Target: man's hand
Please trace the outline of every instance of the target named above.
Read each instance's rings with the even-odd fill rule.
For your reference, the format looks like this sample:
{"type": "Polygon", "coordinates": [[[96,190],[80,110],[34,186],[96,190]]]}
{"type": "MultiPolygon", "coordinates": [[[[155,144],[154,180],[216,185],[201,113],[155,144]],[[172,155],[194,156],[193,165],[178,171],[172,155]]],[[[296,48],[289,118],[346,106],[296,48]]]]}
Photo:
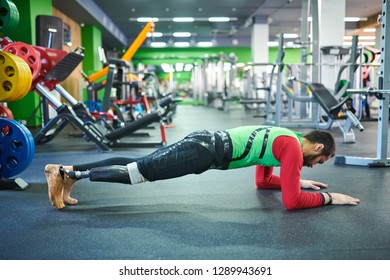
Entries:
{"type": "Polygon", "coordinates": [[[332,204],[336,204],[341,205],[345,204],[346,205],[357,205],[360,203],[360,199],[351,197],[351,196],[339,193],[330,193],[332,196],[332,204]]]}
{"type": "Polygon", "coordinates": [[[321,188],[325,188],[329,185],[323,183],[310,180],[300,180],[301,184],[301,188],[309,189],[320,190],[321,188]]]}

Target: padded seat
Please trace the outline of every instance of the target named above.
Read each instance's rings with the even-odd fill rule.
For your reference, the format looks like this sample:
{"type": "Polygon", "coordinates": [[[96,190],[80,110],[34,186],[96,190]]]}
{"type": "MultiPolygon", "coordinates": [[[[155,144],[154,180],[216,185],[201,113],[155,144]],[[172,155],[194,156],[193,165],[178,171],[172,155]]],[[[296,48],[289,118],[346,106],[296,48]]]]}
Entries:
{"type": "Polygon", "coordinates": [[[339,101],[335,97],[323,84],[319,83],[310,83],[309,87],[313,95],[313,96],[325,111],[328,115],[334,119],[342,119],[346,117],[341,117],[338,115],[341,110],[343,106],[348,100],[348,98],[343,99],[339,101]]]}
{"type": "Polygon", "coordinates": [[[49,71],[46,75],[44,79],[46,81],[50,81],[54,80],[58,82],[61,82],[65,80],[74,70],[81,62],[83,60],[84,56],[83,54],[75,52],[70,52],[49,71]]]}

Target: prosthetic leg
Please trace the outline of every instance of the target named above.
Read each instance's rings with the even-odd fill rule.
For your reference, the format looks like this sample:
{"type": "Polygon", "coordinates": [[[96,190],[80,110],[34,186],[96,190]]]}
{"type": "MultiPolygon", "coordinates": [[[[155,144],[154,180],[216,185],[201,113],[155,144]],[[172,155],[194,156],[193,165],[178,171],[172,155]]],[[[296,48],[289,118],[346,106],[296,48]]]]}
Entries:
{"type": "Polygon", "coordinates": [[[130,177],[126,166],[118,165],[111,165],[113,166],[99,167],[93,168],[89,170],[85,171],[66,171],[64,168],[63,170],[69,177],[69,178],[78,180],[80,179],[87,178],[91,181],[109,182],[116,183],[131,184],[130,177]]]}

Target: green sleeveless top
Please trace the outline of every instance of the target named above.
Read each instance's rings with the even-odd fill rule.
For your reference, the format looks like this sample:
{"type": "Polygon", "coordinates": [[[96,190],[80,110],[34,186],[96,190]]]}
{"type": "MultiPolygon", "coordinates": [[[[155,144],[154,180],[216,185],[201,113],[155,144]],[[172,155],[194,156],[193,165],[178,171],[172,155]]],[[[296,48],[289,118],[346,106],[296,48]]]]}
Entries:
{"type": "Polygon", "coordinates": [[[255,165],[268,166],[280,166],[280,162],[272,155],[272,144],[275,138],[279,136],[290,136],[298,140],[302,147],[302,134],[285,128],[268,126],[246,126],[226,130],[231,138],[232,144],[232,158],[227,169],[231,169],[255,165]]]}

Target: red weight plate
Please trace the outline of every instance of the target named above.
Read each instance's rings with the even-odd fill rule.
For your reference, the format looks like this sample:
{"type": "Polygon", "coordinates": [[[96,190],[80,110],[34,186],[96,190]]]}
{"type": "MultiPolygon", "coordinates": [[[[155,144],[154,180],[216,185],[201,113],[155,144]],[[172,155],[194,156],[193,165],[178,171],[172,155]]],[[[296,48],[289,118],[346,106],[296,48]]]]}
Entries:
{"type": "Polygon", "coordinates": [[[34,47],[25,43],[21,42],[13,42],[15,43],[8,44],[4,47],[3,51],[5,51],[11,53],[20,57],[28,64],[31,70],[32,76],[33,81],[37,78],[41,70],[41,59],[39,54],[34,47]]]}
{"type": "Polygon", "coordinates": [[[1,104],[0,105],[0,116],[1,118],[14,119],[12,111],[7,107],[1,104]]]}
{"type": "Polygon", "coordinates": [[[34,48],[38,53],[40,58],[41,64],[41,66],[39,74],[37,79],[34,79],[33,84],[33,86],[38,83],[42,81],[48,72],[52,69],[53,65],[51,58],[49,56],[46,51],[46,48],[38,46],[34,46],[34,48]]]}

